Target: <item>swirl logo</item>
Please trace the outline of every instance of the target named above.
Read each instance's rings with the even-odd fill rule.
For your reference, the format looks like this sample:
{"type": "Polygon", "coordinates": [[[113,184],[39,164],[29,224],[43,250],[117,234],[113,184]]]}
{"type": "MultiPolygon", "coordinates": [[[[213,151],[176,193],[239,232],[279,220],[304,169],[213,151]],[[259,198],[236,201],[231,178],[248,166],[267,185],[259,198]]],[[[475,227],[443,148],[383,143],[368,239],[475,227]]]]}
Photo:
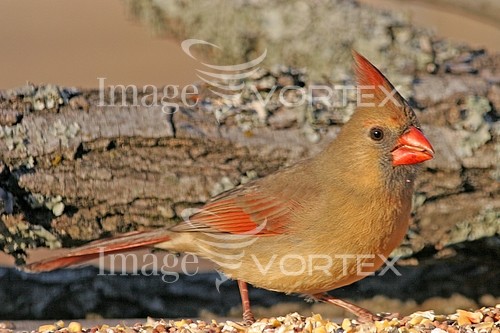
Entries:
{"type": "Polygon", "coordinates": [[[196,45],[207,45],[220,50],[220,47],[212,43],[197,39],[187,39],[182,42],[181,46],[184,52],[190,57],[200,62],[205,68],[203,69],[197,69],[197,76],[211,87],[209,90],[222,98],[232,100],[240,98],[243,89],[245,85],[244,80],[250,77],[259,70],[259,65],[265,58],[267,54],[267,49],[258,57],[248,62],[240,64],[223,66],[208,64],[197,59],[191,52],[191,48],[196,45]]]}

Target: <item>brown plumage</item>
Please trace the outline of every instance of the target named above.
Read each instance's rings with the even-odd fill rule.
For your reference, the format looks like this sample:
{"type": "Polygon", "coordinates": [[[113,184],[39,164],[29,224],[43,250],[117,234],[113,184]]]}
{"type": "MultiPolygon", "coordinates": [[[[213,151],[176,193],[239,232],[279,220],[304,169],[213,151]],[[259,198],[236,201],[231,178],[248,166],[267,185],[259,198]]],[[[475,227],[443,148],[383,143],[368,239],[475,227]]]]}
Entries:
{"type": "Polygon", "coordinates": [[[67,256],[30,264],[26,268],[32,271],[52,270],[96,257],[103,251],[107,253],[120,252],[135,248],[152,246],[173,251],[193,253],[214,261],[225,274],[239,281],[245,320],[253,321],[245,282],[265,289],[305,295],[344,307],[364,320],[372,320],[375,316],[366,310],[325,294],[326,291],[344,286],[363,278],[365,274],[359,274],[359,262],[348,256],[362,256],[362,272],[373,272],[382,265],[383,261],[402,240],[408,228],[414,179],[417,171],[417,164],[432,158],[433,152],[431,145],[420,131],[415,115],[404,99],[397,93],[391,94],[394,88],[382,74],[362,56],[353,51],[356,64],[358,83],[366,98],[340,132],[337,138],[319,155],[216,197],[199,211],[175,227],[145,232],[134,232],[110,239],[98,241],[72,251],[67,256]]]}

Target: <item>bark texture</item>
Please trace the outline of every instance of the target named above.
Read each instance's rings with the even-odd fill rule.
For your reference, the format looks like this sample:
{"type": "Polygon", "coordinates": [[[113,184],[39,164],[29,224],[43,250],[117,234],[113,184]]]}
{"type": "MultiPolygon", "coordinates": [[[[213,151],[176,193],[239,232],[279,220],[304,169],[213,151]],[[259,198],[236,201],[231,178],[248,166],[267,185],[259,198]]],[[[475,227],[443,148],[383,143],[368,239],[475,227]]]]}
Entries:
{"type": "MultiPolygon", "coordinates": [[[[291,109],[279,104],[277,93],[272,94],[268,108],[259,107],[259,99],[238,106],[228,106],[227,101],[215,99],[208,90],[201,91],[196,107],[180,107],[177,111],[156,106],[134,106],[130,93],[124,106],[100,106],[99,91],[76,93],[52,108],[36,109],[26,93],[18,90],[2,94],[0,155],[2,159],[0,182],[3,206],[1,218],[2,244],[5,251],[22,260],[24,249],[40,245],[59,247],[62,243],[69,246],[119,232],[168,225],[181,218],[183,209],[200,206],[212,196],[255,177],[262,177],[280,168],[317,153],[335,136],[345,117],[340,110],[324,108],[310,103],[291,109]]],[[[436,158],[425,165],[417,186],[414,218],[408,239],[396,253],[406,256],[414,255],[427,248],[438,251],[450,245],[498,235],[500,229],[499,172],[499,74],[488,71],[482,75],[445,73],[437,75],[423,74],[413,86],[412,101],[425,130],[436,151],[436,158]]],[[[498,68],[499,56],[475,55],[473,64],[478,72],[484,67],[498,68]]],[[[278,82],[288,75],[289,83],[307,84],[286,73],[266,73],[260,80],[271,76],[278,82]]],[[[61,96],[68,96],[67,90],[55,87],[61,96]]],[[[45,106],[50,105],[46,92],[45,106]]],[[[109,102],[109,91],[103,100],[109,102]]],[[[440,254],[449,255],[448,249],[440,254]]],[[[46,87],[33,87],[39,91],[46,87]]]]}

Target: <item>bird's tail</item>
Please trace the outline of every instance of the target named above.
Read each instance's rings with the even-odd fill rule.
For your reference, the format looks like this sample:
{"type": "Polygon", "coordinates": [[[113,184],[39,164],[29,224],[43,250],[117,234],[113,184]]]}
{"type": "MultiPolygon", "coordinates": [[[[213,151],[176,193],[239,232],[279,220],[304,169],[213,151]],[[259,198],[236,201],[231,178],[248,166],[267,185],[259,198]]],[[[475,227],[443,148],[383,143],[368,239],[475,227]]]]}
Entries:
{"type": "Polygon", "coordinates": [[[100,256],[114,253],[125,252],[130,250],[148,247],[170,240],[171,232],[166,229],[149,231],[134,231],[109,238],[92,242],[84,246],[75,249],[63,256],[46,259],[25,265],[22,269],[31,272],[37,272],[50,271],[61,268],[80,263],[100,257],[100,256]]]}

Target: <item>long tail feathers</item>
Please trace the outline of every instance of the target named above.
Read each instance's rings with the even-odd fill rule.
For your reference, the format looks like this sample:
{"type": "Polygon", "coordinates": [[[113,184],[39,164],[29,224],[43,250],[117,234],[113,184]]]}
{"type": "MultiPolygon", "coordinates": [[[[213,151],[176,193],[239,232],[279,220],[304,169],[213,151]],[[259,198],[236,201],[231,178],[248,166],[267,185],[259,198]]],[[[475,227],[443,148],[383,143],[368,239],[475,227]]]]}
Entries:
{"type": "Polygon", "coordinates": [[[147,247],[170,240],[171,231],[166,230],[156,230],[152,231],[134,231],[110,238],[96,241],[70,251],[66,256],[51,258],[28,264],[22,268],[24,271],[37,272],[49,271],[80,263],[97,258],[102,255],[130,251],[128,250],[147,247]]]}

